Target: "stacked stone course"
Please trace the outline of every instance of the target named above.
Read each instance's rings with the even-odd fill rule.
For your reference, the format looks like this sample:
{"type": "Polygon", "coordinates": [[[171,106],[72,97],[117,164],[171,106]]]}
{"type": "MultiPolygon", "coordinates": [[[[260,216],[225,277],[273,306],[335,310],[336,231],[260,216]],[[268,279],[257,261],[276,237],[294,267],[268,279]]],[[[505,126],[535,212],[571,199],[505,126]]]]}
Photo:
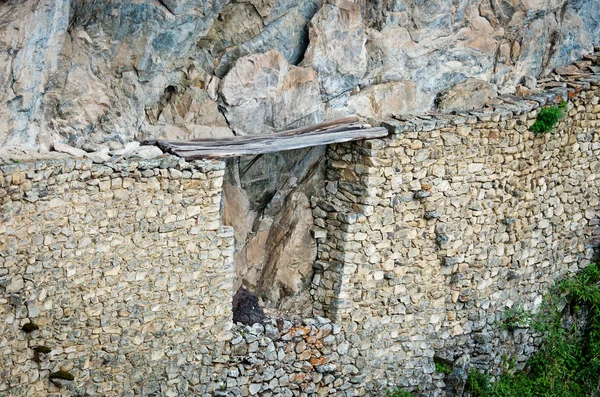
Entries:
{"type": "Polygon", "coordinates": [[[359,359],[359,350],[352,326],[344,330],[340,325],[332,323],[329,319],[317,317],[317,319],[297,320],[272,320],[251,326],[236,326],[234,336],[228,347],[228,368],[221,373],[217,394],[226,396],[239,395],[283,396],[308,395],[334,395],[357,396],[365,395],[364,382],[367,375],[360,370],[366,366],[364,359],[359,359]]]}
{"type": "Polygon", "coordinates": [[[223,163],[207,161],[187,163],[173,156],[154,160],[108,164],[99,164],[72,158],[0,166],[0,318],[0,395],[22,396],[29,395],[172,395],[197,394],[203,391],[200,381],[202,363],[211,362],[218,343],[230,338],[233,234],[231,228],[220,227],[220,206],[223,163]],[[60,369],[74,375],[74,381],[48,380],[50,374],[60,369]],[[40,329],[26,334],[21,328],[29,322],[40,329]],[[46,346],[50,352],[40,353],[33,349],[46,346]]]}
{"type": "Polygon", "coordinates": [[[225,165],[214,161],[188,162],[172,157],[101,164],[70,158],[0,165],[0,395],[185,396],[376,396],[395,384],[433,396],[446,396],[447,379],[435,370],[435,360],[472,365],[498,376],[510,356],[522,367],[541,340],[527,328],[506,331],[499,326],[506,308],[536,309],[554,281],[589,264],[600,241],[600,135],[600,74],[570,81],[571,88],[548,90],[527,100],[503,96],[504,104],[491,109],[452,115],[421,115],[384,121],[392,135],[383,139],[335,145],[328,149],[326,196],[311,198],[319,249],[311,291],[316,318],[301,321],[273,320],[254,326],[232,325],[233,231],[220,223],[221,186],[225,165]],[[568,98],[568,113],[550,134],[534,135],[528,130],[542,106],[568,98]],[[50,379],[59,369],[74,376],[74,380],[50,379]]]}
{"type": "Polygon", "coordinates": [[[572,90],[556,89],[537,95],[535,100],[516,100],[501,108],[455,115],[431,115],[386,121],[392,135],[385,139],[332,146],[328,151],[327,196],[311,198],[319,249],[311,293],[317,317],[297,323],[271,321],[263,326],[235,326],[233,340],[225,346],[226,363],[212,389],[224,396],[254,395],[269,396],[380,396],[387,387],[399,385],[433,396],[447,395],[447,378],[435,370],[435,360],[472,366],[499,376],[512,357],[521,368],[540,343],[540,336],[525,327],[508,331],[500,326],[506,308],[536,309],[555,280],[588,265],[600,240],[600,186],[598,182],[600,142],[597,132],[600,122],[600,75],[572,90]],[[554,103],[569,97],[568,114],[550,134],[536,136],[528,131],[542,105],[554,103]]]}
{"type": "Polygon", "coordinates": [[[318,310],[344,324],[354,324],[361,341],[361,354],[369,364],[365,370],[374,385],[382,379],[411,388],[418,387],[435,396],[445,393],[441,375],[435,373],[434,358],[452,362],[465,355],[473,365],[498,376],[503,368],[502,357],[515,357],[522,367],[540,340],[528,330],[504,331],[499,326],[506,308],[536,309],[555,280],[580,269],[591,262],[600,236],[599,220],[600,122],[600,76],[596,75],[570,89],[553,89],[538,95],[536,101],[518,99],[489,111],[401,118],[384,122],[392,134],[389,138],[335,146],[329,150],[328,197],[314,200],[316,223],[321,241],[312,292],[318,310]],[[555,103],[568,98],[568,113],[550,134],[535,135],[528,130],[542,105],[555,103]]]}

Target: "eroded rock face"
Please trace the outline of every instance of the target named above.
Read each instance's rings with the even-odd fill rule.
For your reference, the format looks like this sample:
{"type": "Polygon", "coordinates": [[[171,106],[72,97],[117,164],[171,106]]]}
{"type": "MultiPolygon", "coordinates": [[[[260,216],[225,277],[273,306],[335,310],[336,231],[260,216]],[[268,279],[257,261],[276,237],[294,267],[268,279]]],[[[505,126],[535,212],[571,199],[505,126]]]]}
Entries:
{"type": "Polygon", "coordinates": [[[485,81],[477,79],[467,79],[440,93],[436,99],[436,104],[439,110],[443,112],[464,111],[482,108],[493,99],[497,97],[497,93],[495,87],[491,84],[485,81]]]}
{"type": "Polygon", "coordinates": [[[117,141],[122,143],[141,138],[167,138],[214,137],[267,132],[354,112],[379,118],[389,112],[421,112],[432,107],[437,94],[470,77],[496,85],[501,93],[511,92],[523,76],[541,76],[555,67],[568,64],[600,43],[600,22],[597,0],[434,0],[425,2],[412,0],[300,0],[166,0],[162,1],[60,0],[51,2],[6,0],[0,7],[0,146],[23,144],[48,149],[56,139],[79,147],[117,141]],[[243,99],[230,89],[243,89],[243,99]],[[182,113],[191,99],[193,109],[182,113]],[[216,90],[221,78],[223,91],[216,90]]]}
{"type": "Polygon", "coordinates": [[[146,109],[147,123],[145,134],[149,137],[172,140],[181,139],[206,138],[215,138],[215,139],[232,137],[233,133],[229,127],[225,118],[219,110],[216,102],[210,96],[209,92],[205,89],[191,86],[181,93],[173,92],[163,104],[151,109],[146,109]]]}
{"type": "Polygon", "coordinates": [[[380,119],[394,115],[418,112],[428,101],[427,95],[421,91],[415,83],[406,80],[373,85],[366,88],[348,99],[347,106],[347,112],[356,114],[363,117],[372,117],[380,119]]]}
{"type": "Polygon", "coordinates": [[[0,147],[18,144],[35,144],[35,132],[28,131],[32,120],[38,112],[44,87],[57,68],[59,56],[63,46],[63,41],[68,23],[69,0],[58,0],[51,2],[27,2],[5,1],[0,4],[0,147]]]}
{"type": "MultiPolygon", "coordinates": [[[[108,156],[108,151],[135,140],[151,138],[167,139],[222,138],[238,135],[264,134],[350,114],[379,119],[395,115],[424,112],[437,103],[443,112],[481,107],[498,92],[511,92],[524,76],[540,77],[555,67],[568,64],[600,43],[600,17],[597,0],[325,0],[163,0],[159,1],[115,0],[0,0],[0,148],[32,147],[44,151],[65,144],[94,153],[79,153],[87,157],[108,156]]],[[[224,197],[232,210],[224,212],[224,223],[235,225],[238,286],[243,284],[260,295],[269,306],[299,312],[310,312],[305,291],[311,277],[315,243],[310,234],[311,216],[307,202],[324,181],[318,169],[319,150],[244,158],[224,197]]]]}
{"type": "Polygon", "coordinates": [[[315,16],[311,22],[310,27],[309,44],[303,64],[312,67],[318,74],[321,91],[326,100],[351,90],[355,87],[366,72],[367,60],[365,27],[360,12],[360,8],[357,4],[344,0],[339,0],[330,4],[325,4],[315,16]]]}
{"type": "MultiPolygon", "coordinates": [[[[439,108],[448,111],[479,107],[493,97],[496,88],[501,92],[511,91],[524,76],[540,76],[556,66],[566,65],[600,43],[600,20],[596,0],[429,0],[325,0],[165,0],[161,1],[71,0],[4,0],[0,6],[0,148],[23,146],[47,150],[61,143],[95,152],[86,156],[107,155],[107,150],[138,139],[226,138],[235,135],[262,134],[313,123],[329,118],[351,114],[377,118],[429,110],[441,91],[439,108]]],[[[303,308],[302,288],[310,281],[314,241],[309,237],[307,201],[321,181],[312,171],[317,158],[296,153],[246,159],[229,196],[245,217],[233,213],[228,222],[235,225],[238,239],[239,282],[258,290],[270,305],[281,308],[303,308]]]]}
{"type": "Polygon", "coordinates": [[[311,308],[308,287],[313,277],[313,264],[316,259],[317,253],[316,241],[311,234],[314,221],[308,197],[301,191],[294,191],[285,200],[284,207],[274,220],[266,246],[267,255],[257,290],[259,294],[264,295],[264,299],[269,302],[273,302],[280,309],[288,311],[303,312],[311,308]]]}
{"type": "Polygon", "coordinates": [[[257,295],[267,307],[304,316],[312,315],[312,307],[308,288],[313,278],[313,266],[316,256],[316,240],[312,237],[313,216],[309,201],[310,196],[318,196],[324,187],[324,146],[254,157],[244,157],[229,162],[224,185],[224,200],[223,223],[234,227],[235,239],[234,259],[236,272],[235,289],[243,286],[257,295]]]}
{"type": "Polygon", "coordinates": [[[251,135],[268,133],[322,121],[323,111],[319,93],[317,74],[313,69],[293,66],[289,65],[284,56],[276,50],[272,50],[267,53],[252,55],[239,59],[223,80],[220,87],[220,92],[226,105],[227,111],[226,116],[233,130],[240,135],[251,135]]]}

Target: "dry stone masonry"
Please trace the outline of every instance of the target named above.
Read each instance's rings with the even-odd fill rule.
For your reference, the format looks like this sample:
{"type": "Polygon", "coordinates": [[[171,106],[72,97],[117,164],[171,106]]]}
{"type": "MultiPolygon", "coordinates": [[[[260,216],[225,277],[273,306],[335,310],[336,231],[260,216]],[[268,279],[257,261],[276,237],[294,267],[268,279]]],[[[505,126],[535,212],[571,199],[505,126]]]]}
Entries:
{"type": "Polygon", "coordinates": [[[224,163],[210,160],[190,162],[166,155],[147,160],[131,158],[113,163],[67,156],[0,166],[0,396],[37,396],[379,396],[387,386],[400,385],[428,396],[451,396],[449,379],[434,370],[436,360],[455,365],[454,380],[469,365],[500,375],[508,356],[522,366],[541,340],[528,329],[503,330],[499,324],[506,308],[536,309],[554,281],[589,264],[600,241],[600,135],[600,74],[589,74],[526,99],[506,96],[492,109],[445,115],[402,116],[382,122],[392,132],[387,138],[331,146],[327,152],[325,195],[310,197],[318,255],[310,289],[314,318],[300,320],[285,316],[251,326],[233,325],[231,307],[235,271],[233,263],[233,229],[220,224],[224,163]],[[535,135],[528,131],[542,106],[567,100],[567,114],[550,134],[535,135]]]}
{"type": "Polygon", "coordinates": [[[232,229],[220,226],[221,185],[224,172],[222,163],[207,161],[187,163],[175,157],[165,157],[160,159],[112,164],[94,164],[90,161],[70,158],[0,166],[0,218],[0,395],[20,396],[73,395],[117,396],[124,395],[184,395],[200,383],[202,365],[211,362],[215,342],[229,338],[231,323],[230,301],[233,278],[232,229]],[[73,375],[73,382],[48,378],[61,370],[73,375]],[[23,332],[25,324],[34,324],[35,332],[23,332]]]}
{"type": "Polygon", "coordinates": [[[443,386],[433,364],[435,359],[453,362],[466,355],[472,365],[497,375],[503,370],[503,356],[513,357],[523,366],[539,341],[525,329],[511,332],[498,329],[505,308],[535,309],[554,281],[589,264],[600,241],[599,214],[600,99],[600,76],[596,75],[570,88],[553,89],[537,95],[536,101],[519,99],[485,112],[401,118],[385,122],[392,136],[351,145],[343,144],[329,150],[327,197],[315,200],[316,233],[321,239],[312,293],[320,312],[345,326],[353,324],[360,341],[360,356],[367,359],[367,383],[383,380],[439,395],[443,386]],[[568,114],[551,133],[539,136],[529,132],[541,105],[568,99],[568,114]]]}

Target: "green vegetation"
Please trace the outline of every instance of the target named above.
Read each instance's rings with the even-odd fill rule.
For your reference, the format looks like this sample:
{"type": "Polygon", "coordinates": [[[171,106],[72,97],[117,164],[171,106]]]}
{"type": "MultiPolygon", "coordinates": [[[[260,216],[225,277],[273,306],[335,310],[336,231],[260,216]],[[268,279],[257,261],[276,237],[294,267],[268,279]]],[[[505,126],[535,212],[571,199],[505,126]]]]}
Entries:
{"type": "Polygon", "coordinates": [[[385,396],[386,397],[413,397],[415,396],[411,393],[405,390],[400,387],[396,387],[396,388],[386,391],[385,396]]]}
{"type": "Polygon", "coordinates": [[[471,372],[468,384],[472,397],[587,397],[600,396],[600,285],[600,269],[597,264],[592,264],[579,274],[558,284],[535,315],[518,310],[507,313],[505,326],[510,329],[528,324],[535,330],[544,334],[545,340],[538,353],[530,359],[524,371],[503,376],[496,384],[489,384],[489,376],[476,371],[471,372]]]}
{"type": "Polygon", "coordinates": [[[451,365],[445,362],[439,361],[435,361],[435,368],[436,372],[446,375],[450,374],[452,372],[452,368],[451,365]]]}
{"type": "MultiPolygon", "coordinates": [[[[517,328],[530,327],[544,336],[544,342],[537,353],[530,359],[523,371],[513,372],[515,361],[505,356],[502,357],[502,367],[508,373],[493,384],[490,383],[490,376],[477,370],[470,371],[466,387],[472,397],[600,397],[600,264],[591,264],[576,276],[564,280],[555,286],[541,306],[539,312],[534,314],[517,307],[506,311],[500,325],[509,331],[517,328]]],[[[384,397],[415,397],[412,393],[398,387],[385,393],[384,397]]],[[[435,366],[437,373],[448,374],[452,369],[449,364],[436,359],[435,366]]]]}
{"type": "Polygon", "coordinates": [[[541,109],[534,124],[530,127],[530,131],[531,131],[537,134],[549,132],[563,116],[563,112],[567,109],[567,102],[562,100],[558,106],[553,106],[545,107],[541,109]]]}
{"type": "Polygon", "coordinates": [[[503,318],[501,323],[499,324],[501,328],[508,330],[513,330],[519,328],[525,328],[529,327],[532,319],[531,313],[517,306],[506,310],[503,314],[503,318]]]}
{"type": "Polygon", "coordinates": [[[492,388],[490,384],[490,376],[482,373],[476,370],[470,372],[469,377],[467,381],[467,389],[471,391],[471,397],[484,397],[491,396],[492,388]]]}

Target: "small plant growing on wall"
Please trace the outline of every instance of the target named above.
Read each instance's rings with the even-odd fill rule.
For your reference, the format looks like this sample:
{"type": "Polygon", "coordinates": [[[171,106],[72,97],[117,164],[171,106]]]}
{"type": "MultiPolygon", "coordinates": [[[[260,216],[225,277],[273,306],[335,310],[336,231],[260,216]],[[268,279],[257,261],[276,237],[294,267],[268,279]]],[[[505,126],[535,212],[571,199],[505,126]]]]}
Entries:
{"type": "Polygon", "coordinates": [[[396,388],[389,390],[385,391],[384,397],[414,397],[414,394],[401,388],[402,387],[396,387],[396,388]]]}
{"type": "MultiPolygon", "coordinates": [[[[540,306],[538,312],[526,314],[521,308],[511,312],[507,319],[519,328],[524,320],[537,332],[543,336],[543,342],[538,351],[528,362],[524,371],[514,372],[510,371],[491,385],[491,377],[477,370],[471,370],[466,386],[472,397],[599,397],[600,381],[600,264],[591,264],[579,273],[558,283],[540,306]]],[[[509,367],[516,365],[514,360],[509,367]]]]}
{"type": "Polygon", "coordinates": [[[501,328],[508,330],[513,330],[519,328],[528,328],[532,319],[532,315],[530,312],[526,311],[519,307],[514,307],[516,308],[511,308],[504,311],[502,320],[499,324],[501,328]]]}
{"type": "Polygon", "coordinates": [[[530,131],[534,132],[536,134],[540,134],[549,132],[563,116],[564,112],[567,107],[567,101],[562,101],[557,105],[547,107],[543,107],[540,111],[534,124],[530,127],[530,131]]]}
{"type": "Polygon", "coordinates": [[[452,371],[452,366],[448,363],[440,359],[434,358],[435,364],[435,371],[444,375],[449,375],[452,371]]]}

